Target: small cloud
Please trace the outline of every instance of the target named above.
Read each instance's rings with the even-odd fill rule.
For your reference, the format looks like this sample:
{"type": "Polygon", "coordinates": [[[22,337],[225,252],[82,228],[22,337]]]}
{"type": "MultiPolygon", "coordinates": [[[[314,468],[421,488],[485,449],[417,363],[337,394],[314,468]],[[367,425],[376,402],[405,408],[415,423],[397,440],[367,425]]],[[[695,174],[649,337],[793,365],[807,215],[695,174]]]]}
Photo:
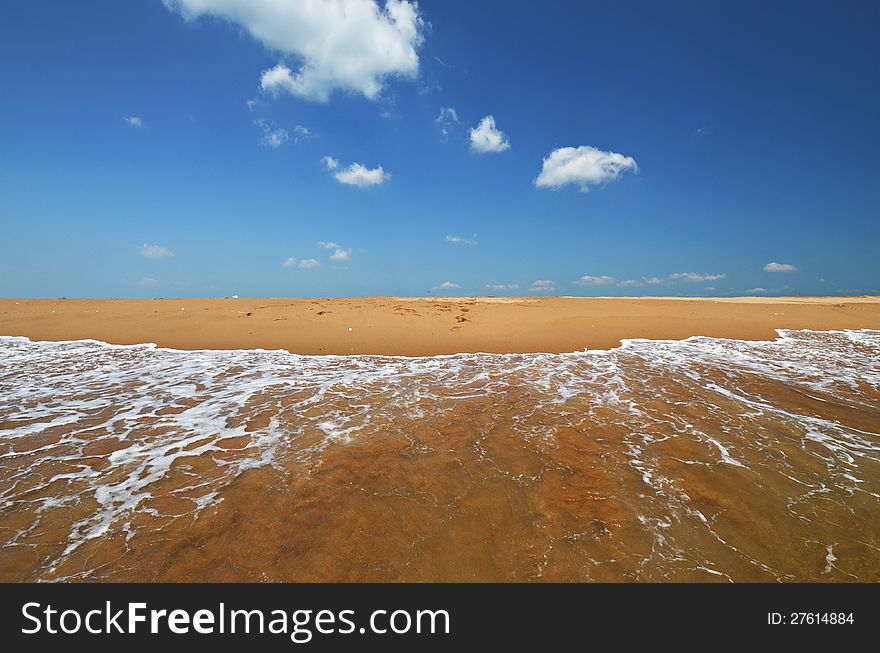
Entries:
{"type": "Polygon", "coordinates": [[[709,292],[713,292],[717,290],[717,288],[713,286],[708,286],[704,288],[704,291],[709,292]]]}
{"type": "Polygon", "coordinates": [[[339,164],[338,160],[335,159],[328,155],[321,158],[321,164],[328,170],[334,170],[338,168],[339,164]]]}
{"type": "Polygon", "coordinates": [[[313,132],[308,128],[302,125],[297,124],[294,128],[295,137],[293,142],[298,143],[302,139],[309,139],[313,137],[313,132]]]}
{"type": "Polygon", "coordinates": [[[798,271],[798,269],[795,265],[786,263],[770,262],[764,266],[763,270],[766,272],[785,273],[798,271]]]}
{"type": "Polygon", "coordinates": [[[143,121],[141,117],[135,116],[123,117],[123,120],[131,126],[139,128],[143,126],[143,121]]]}
{"type": "Polygon", "coordinates": [[[169,248],[159,245],[144,244],[138,247],[138,248],[142,256],[149,259],[161,259],[176,256],[169,248]]]}
{"type": "Polygon", "coordinates": [[[698,137],[702,137],[708,135],[711,131],[711,127],[706,126],[702,126],[694,129],[694,135],[698,137]]]}
{"type": "Polygon", "coordinates": [[[529,290],[535,292],[553,292],[556,288],[555,281],[546,279],[540,279],[535,281],[530,285],[529,290]]]}
{"type": "Polygon", "coordinates": [[[667,276],[670,281],[676,281],[694,283],[698,283],[719,280],[725,278],[726,274],[702,274],[691,272],[684,272],[680,273],[674,273],[667,276]]]}
{"type": "Polygon", "coordinates": [[[486,115],[480,122],[477,127],[470,130],[470,144],[472,151],[480,153],[500,153],[510,148],[509,140],[505,134],[496,128],[494,116],[490,115],[486,115]]]}
{"type": "Polygon", "coordinates": [[[246,105],[249,111],[254,111],[259,105],[260,104],[258,100],[254,99],[250,99],[246,101],[246,105]]]}
{"type": "Polygon", "coordinates": [[[253,124],[259,127],[263,131],[263,135],[259,144],[269,148],[276,149],[285,143],[288,139],[288,133],[285,129],[278,127],[272,123],[261,118],[253,121],[253,124]]]}
{"type": "Polygon", "coordinates": [[[650,285],[660,285],[664,283],[664,280],[659,277],[653,276],[651,277],[642,277],[639,279],[630,279],[622,281],[618,284],[622,287],[628,287],[650,285]]]}
{"type": "Polygon", "coordinates": [[[755,293],[757,294],[769,292],[768,289],[761,287],[755,287],[757,288],[752,288],[745,291],[748,293],[755,293]]]}
{"type": "Polygon", "coordinates": [[[338,248],[334,252],[329,258],[331,261],[338,262],[343,262],[350,261],[352,252],[351,248],[346,250],[338,248]]]}
{"type": "MultiPolygon", "coordinates": [[[[383,170],[382,166],[370,169],[359,163],[354,163],[346,167],[339,170],[333,174],[334,178],[339,182],[343,184],[356,186],[362,188],[377,185],[381,185],[390,179],[391,175],[383,170]]],[[[330,161],[325,162],[325,166],[332,170],[338,167],[338,162],[328,157],[324,157],[330,161]]]]}
{"type": "Polygon", "coordinates": [[[151,288],[155,287],[159,285],[159,281],[157,279],[150,277],[142,277],[137,283],[138,286],[145,288],[151,288]]]}
{"type": "Polygon", "coordinates": [[[475,239],[467,239],[463,237],[454,235],[447,235],[445,238],[445,242],[453,244],[463,245],[468,246],[474,246],[478,244],[475,239]]]}
{"type": "Polygon", "coordinates": [[[320,262],[313,258],[305,259],[298,259],[294,257],[289,257],[281,264],[285,267],[294,267],[304,269],[312,269],[320,266],[320,262]]]}
{"type": "Polygon", "coordinates": [[[341,246],[334,242],[317,241],[317,246],[324,249],[336,249],[341,246]]]}
{"type": "Polygon", "coordinates": [[[615,277],[605,275],[599,276],[584,275],[579,279],[573,282],[575,285],[584,286],[595,286],[610,285],[616,283],[615,277]]]}
{"type": "Polygon", "coordinates": [[[582,192],[588,192],[590,186],[605,184],[618,179],[627,170],[637,171],[638,167],[634,158],[613,152],[605,151],[589,146],[563,147],[551,152],[543,161],[542,170],[534,182],[536,187],[557,190],[569,184],[577,184],[582,192]]]}
{"type": "Polygon", "coordinates": [[[433,287],[430,289],[434,291],[441,290],[448,290],[459,289],[460,285],[450,281],[446,281],[438,286],[433,287]]]}
{"type": "Polygon", "coordinates": [[[438,124],[445,139],[452,130],[460,121],[457,113],[455,109],[451,107],[441,107],[439,115],[435,120],[436,124],[438,124]]]}
{"type": "Polygon", "coordinates": [[[515,290],[519,289],[519,284],[486,284],[486,288],[491,291],[496,292],[506,292],[515,290]]]}

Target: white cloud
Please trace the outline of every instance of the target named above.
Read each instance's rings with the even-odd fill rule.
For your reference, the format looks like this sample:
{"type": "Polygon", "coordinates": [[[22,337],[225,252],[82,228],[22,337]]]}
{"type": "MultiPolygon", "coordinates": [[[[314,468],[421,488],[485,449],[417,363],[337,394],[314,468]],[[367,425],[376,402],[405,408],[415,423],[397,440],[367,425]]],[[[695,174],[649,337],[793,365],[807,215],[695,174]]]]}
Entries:
{"type": "Polygon", "coordinates": [[[257,126],[264,132],[260,142],[263,146],[275,149],[284,144],[288,139],[288,132],[284,129],[276,126],[270,122],[261,118],[253,121],[253,124],[257,126]]]}
{"type": "Polygon", "coordinates": [[[590,146],[562,147],[551,152],[543,161],[542,170],[534,182],[537,187],[558,189],[568,184],[577,184],[582,192],[588,192],[589,186],[604,184],[618,179],[627,169],[635,171],[639,168],[633,158],[614,152],[606,152],[590,146]]]}
{"type": "Polygon", "coordinates": [[[599,276],[584,275],[573,283],[576,285],[585,286],[593,286],[610,285],[616,283],[615,277],[605,275],[599,276]]]}
{"type": "Polygon", "coordinates": [[[352,252],[351,248],[345,250],[338,247],[334,252],[329,258],[332,261],[337,262],[341,262],[350,261],[352,252]]]}
{"type": "Polygon", "coordinates": [[[341,246],[334,242],[317,241],[317,246],[324,249],[336,249],[341,246]]]}
{"type": "Polygon", "coordinates": [[[448,136],[453,127],[459,123],[459,118],[455,109],[450,107],[441,107],[440,112],[435,121],[440,127],[444,137],[448,136]]]}
{"type": "Polygon", "coordinates": [[[159,285],[159,281],[157,279],[150,277],[142,277],[137,283],[138,286],[146,288],[150,288],[155,287],[159,285]]]}
{"type": "Polygon", "coordinates": [[[752,288],[745,291],[748,293],[764,293],[768,292],[768,289],[761,287],[755,287],[757,288],[752,288]]]}
{"type": "Polygon", "coordinates": [[[444,238],[447,243],[470,246],[473,246],[478,244],[475,239],[468,239],[460,236],[452,235],[448,235],[444,238]]]}
{"type": "Polygon", "coordinates": [[[144,244],[138,247],[138,248],[142,256],[151,259],[161,259],[176,256],[169,248],[159,245],[144,244]]]}
{"type": "Polygon", "coordinates": [[[477,127],[470,130],[470,146],[473,151],[480,153],[502,152],[510,148],[510,144],[505,134],[496,128],[494,116],[490,115],[486,115],[480,122],[477,127]]]}
{"type": "Polygon", "coordinates": [[[555,291],[556,286],[555,281],[546,279],[540,279],[535,281],[530,285],[529,290],[537,292],[551,292],[555,291]]]}
{"type": "Polygon", "coordinates": [[[519,289],[519,284],[486,284],[486,288],[491,291],[496,292],[504,292],[511,291],[519,289]]]}
{"type": "Polygon", "coordinates": [[[763,270],[767,272],[780,272],[784,273],[789,272],[794,272],[798,270],[798,269],[795,265],[786,263],[770,262],[764,266],[763,270]]]}
{"type": "Polygon", "coordinates": [[[313,137],[313,132],[308,128],[302,125],[297,124],[294,128],[294,132],[296,135],[295,142],[299,142],[300,138],[307,139],[313,137]]]}
{"type": "Polygon", "coordinates": [[[339,164],[339,161],[328,155],[321,158],[321,164],[328,170],[334,170],[338,168],[339,164]]]}
{"type": "MultiPolygon", "coordinates": [[[[351,165],[336,172],[333,175],[336,180],[344,184],[357,186],[362,188],[382,184],[389,180],[391,175],[383,170],[382,166],[370,169],[359,163],[352,163],[351,165]]],[[[334,162],[334,168],[338,166],[338,162],[334,162]]]]}
{"type": "Polygon", "coordinates": [[[667,276],[670,281],[676,281],[694,283],[699,283],[719,280],[725,278],[727,274],[702,274],[691,272],[684,272],[680,273],[674,273],[667,276]]]}
{"type": "Polygon", "coordinates": [[[422,44],[425,24],[420,15],[417,3],[404,0],[387,0],[382,7],[376,0],[199,0],[164,0],[165,5],[189,20],[208,15],[220,17],[241,26],[268,49],[297,62],[293,70],[284,61],[262,73],[261,87],[270,92],[287,92],[306,99],[326,102],[335,90],[359,93],[373,100],[379,95],[387,78],[397,76],[414,79],[419,71],[418,47],[422,44]]]}
{"type": "Polygon", "coordinates": [[[631,279],[619,282],[620,287],[628,287],[648,285],[660,285],[665,282],[663,279],[655,276],[650,277],[642,277],[639,279],[631,279]]]}
{"type": "Polygon", "coordinates": [[[431,290],[446,290],[459,289],[460,287],[459,285],[450,281],[446,281],[438,286],[432,287],[431,290]]]}
{"type": "Polygon", "coordinates": [[[312,269],[320,266],[320,262],[313,258],[305,259],[298,259],[294,257],[289,257],[281,264],[285,267],[295,267],[303,269],[312,269]]]}
{"type": "Polygon", "coordinates": [[[130,125],[136,127],[143,127],[143,121],[141,117],[135,116],[131,116],[129,117],[124,117],[123,120],[130,125]]]}

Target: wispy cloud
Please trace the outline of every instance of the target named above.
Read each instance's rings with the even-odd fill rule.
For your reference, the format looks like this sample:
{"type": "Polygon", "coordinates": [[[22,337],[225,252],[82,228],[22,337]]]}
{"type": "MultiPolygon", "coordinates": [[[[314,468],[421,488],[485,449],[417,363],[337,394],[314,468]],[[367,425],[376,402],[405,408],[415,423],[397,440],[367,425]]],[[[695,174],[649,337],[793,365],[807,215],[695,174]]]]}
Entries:
{"type": "Polygon", "coordinates": [[[519,285],[514,283],[512,284],[486,284],[486,288],[491,291],[496,292],[507,292],[519,289],[519,285]]]}
{"type": "Polygon", "coordinates": [[[137,116],[130,116],[128,117],[124,117],[123,120],[130,125],[134,127],[138,127],[138,128],[143,126],[143,121],[141,117],[137,116]]]}
{"type": "Polygon", "coordinates": [[[394,77],[416,79],[419,71],[419,50],[426,27],[416,2],[393,0],[381,3],[374,0],[311,2],[257,2],[253,0],[164,0],[165,5],[190,21],[206,15],[218,17],[240,26],[269,50],[299,64],[295,71],[282,62],[262,73],[261,88],[268,93],[289,93],[305,99],[326,102],[336,90],[357,93],[373,100],[379,96],[387,79],[394,77]]]}
{"type": "Polygon", "coordinates": [[[692,272],[681,272],[668,275],[668,279],[671,281],[676,281],[692,283],[701,283],[719,280],[725,278],[726,274],[722,273],[718,274],[703,274],[692,272]]]}
{"type": "Polygon", "coordinates": [[[321,164],[328,170],[335,170],[339,167],[339,163],[336,159],[328,155],[321,158],[321,164]]]}
{"type": "Polygon", "coordinates": [[[617,281],[615,277],[605,275],[601,276],[584,275],[574,282],[574,285],[587,286],[599,286],[615,284],[617,281]]]}
{"type": "Polygon", "coordinates": [[[535,281],[529,286],[529,290],[535,292],[551,292],[555,291],[556,287],[555,281],[547,279],[540,279],[535,281]]]}
{"type": "Polygon", "coordinates": [[[137,283],[138,286],[145,288],[151,288],[156,287],[160,284],[159,280],[151,277],[142,277],[137,283]]]}
{"type": "Polygon", "coordinates": [[[441,107],[439,114],[435,121],[440,128],[444,138],[448,137],[451,131],[456,127],[459,122],[459,118],[455,109],[451,107],[441,107]]]}
{"type": "Polygon", "coordinates": [[[175,256],[174,252],[166,247],[159,245],[144,244],[138,247],[138,249],[143,257],[150,259],[161,259],[175,256]]]}
{"type": "Polygon", "coordinates": [[[745,292],[750,293],[755,293],[757,294],[769,292],[769,290],[765,288],[761,287],[754,287],[756,288],[751,288],[746,290],[745,292]]]}
{"type": "Polygon", "coordinates": [[[262,136],[259,144],[272,149],[276,149],[285,143],[288,139],[288,133],[285,129],[278,127],[269,121],[261,118],[253,120],[253,124],[259,127],[262,131],[262,136]]]}
{"type": "Polygon", "coordinates": [[[635,171],[639,168],[633,158],[622,154],[598,149],[591,146],[563,147],[551,152],[543,161],[542,169],[534,183],[538,188],[550,188],[555,190],[570,184],[578,185],[582,192],[587,192],[590,186],[604,184],[619,179],[622,174],[629,170],[635,171]]]}
{"type": "Polygon", "coordinates": [[[290,257],[283,261],[282,265],[285,267],[307,269],[311,269],[320,267],[320,262],[313,258],[302,259],[298,259],[294,257],[290,257]]]}
{"type": "Polygon", "coordinates": [[[474,246],[478,244],[475,239],[468,239],[460,236],[454,235],[447,235],[445,238],[445,242],[453,244],[469,246],[474,246]]]}
{"type": "Polygon", "coordinates": [[[317,246],[324,249],[336,249],[341,246],[334,242],[317,241],[317,246]]]}
{"type": "Polygon", "coordinates": [[[500,153],[510,148],[510,144],[507,136],[496,127],[495,120],[492,115],[486,115],[479,123],[476,127],[470,130],[470,146],[473,151],[479,153],[500,153]]]}
{"type": "Polygon", "coordinates": [[[783,273],[794,272],[798,270],[798,269],[795,265],[787,263],[769,262],[764,266],[763,270],[767,272],[783,273]]]}
{"type": "Polygon", "coordinates": [[[435,291],[442,290],[448,290],[459,289],[460,285],[450,281],[445,281],[439,285],[431,288],[431,290],[435,291]]]}

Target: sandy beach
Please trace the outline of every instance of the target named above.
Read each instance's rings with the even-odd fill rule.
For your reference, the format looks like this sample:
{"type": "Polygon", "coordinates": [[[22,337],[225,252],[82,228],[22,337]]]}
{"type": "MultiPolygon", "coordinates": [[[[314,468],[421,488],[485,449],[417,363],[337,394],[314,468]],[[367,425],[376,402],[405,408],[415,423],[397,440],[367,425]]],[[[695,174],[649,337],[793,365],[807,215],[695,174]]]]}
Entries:
{"type": "Polygon", "coordinates": [[[445,298],[370,297],[327,299],[313,298],[85,299],[0,299],[0,335],[24,336],[41,341],[93,339],[115,344],[152,343],[174,349],[282,349],[301,354],[372,354],[413,356],[476,352],[497,353],[566,352],[617,347],[623,338],[681,339],[696,335],[747,340],[773,340],[777,328],[822,330],[880,328],[880,297],[753,297],[702,299],[667,298],[481,297],[445,298]]]}

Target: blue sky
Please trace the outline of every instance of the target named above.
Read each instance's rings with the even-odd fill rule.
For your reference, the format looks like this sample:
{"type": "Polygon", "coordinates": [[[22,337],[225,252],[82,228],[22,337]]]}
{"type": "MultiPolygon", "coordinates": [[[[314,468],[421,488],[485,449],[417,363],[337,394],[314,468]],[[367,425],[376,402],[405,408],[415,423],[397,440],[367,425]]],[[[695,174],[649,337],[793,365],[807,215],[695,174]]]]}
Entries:
{"type": "Polygon", "coordinates": [[[818,2],[506,2],[342,0],[315,3],[250,0],[133,0],[129,1],[6,3],[0,13],[0,296],[54,297],[450,295],[484,294],[647,295],[834,294],[880,293],[880,64],[878,3],[818,2]]]}

